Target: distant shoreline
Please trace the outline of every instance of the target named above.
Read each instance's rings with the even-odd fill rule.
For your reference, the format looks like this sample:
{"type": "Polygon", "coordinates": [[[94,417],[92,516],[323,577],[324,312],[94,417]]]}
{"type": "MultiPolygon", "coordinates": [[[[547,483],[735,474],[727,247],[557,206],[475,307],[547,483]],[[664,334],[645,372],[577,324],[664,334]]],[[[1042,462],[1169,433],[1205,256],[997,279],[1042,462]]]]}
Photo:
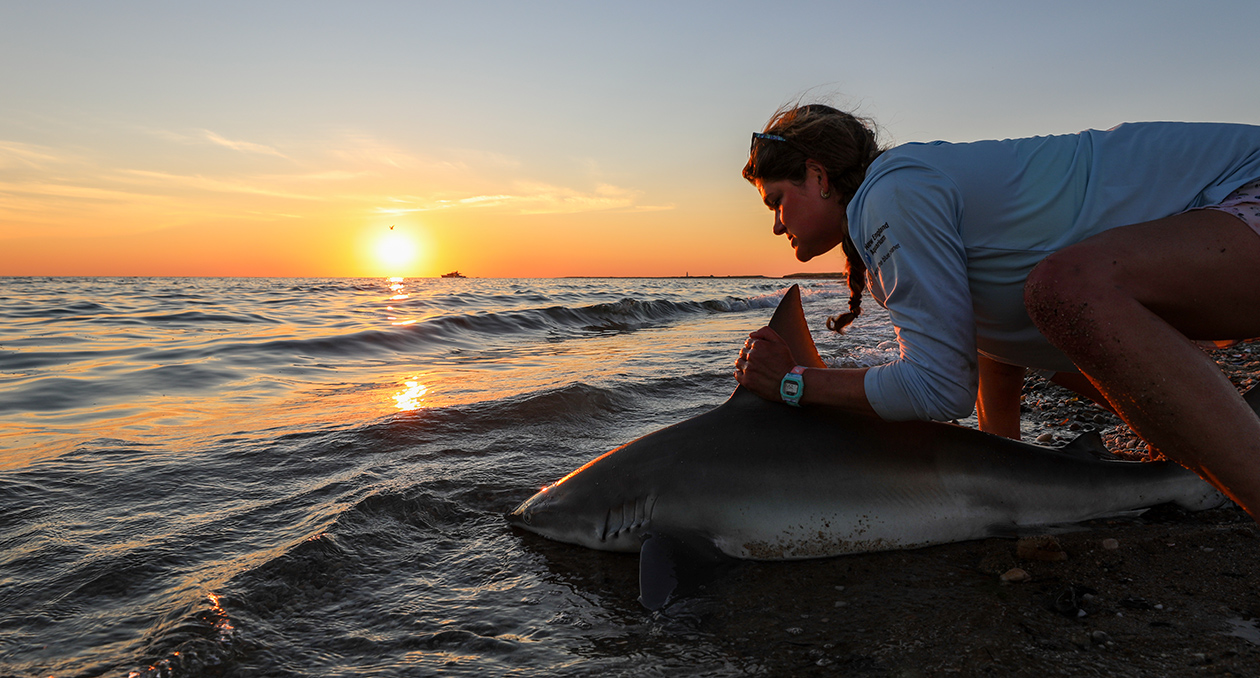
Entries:
{"type": "Polygon", "coordinates": [[[611,279],[729,279],[837,279],[844,280],[847,276],[842,272],[824,272],[822,273],[796,273],[779,276],[769,276],[756,274],[744,275],[670,276],[564,276],[563,279],[577,279],[588,278],[611,279]]]}

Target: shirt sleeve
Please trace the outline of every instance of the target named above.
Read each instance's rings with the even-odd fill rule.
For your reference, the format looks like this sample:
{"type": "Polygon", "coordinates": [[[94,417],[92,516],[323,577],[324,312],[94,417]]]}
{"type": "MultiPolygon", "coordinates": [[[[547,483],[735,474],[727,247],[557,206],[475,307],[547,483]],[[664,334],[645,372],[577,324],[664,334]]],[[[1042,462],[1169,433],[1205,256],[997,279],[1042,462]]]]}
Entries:
{"type": "Polygon", "coordinates": [[[885,420],[946,420],[967,416],[974,409],[978,380],[975,321],[967,274],[967,258],[959,230],[963,200],[952,180],[937,171],[921,167],[906,167],[883,173],[856,197],[850,211],[850,226],[855,244],[868,267],[874,297],[888,309],[900,344],[900,359],[869,369],[863,382],[872,408],[885,420]]]}

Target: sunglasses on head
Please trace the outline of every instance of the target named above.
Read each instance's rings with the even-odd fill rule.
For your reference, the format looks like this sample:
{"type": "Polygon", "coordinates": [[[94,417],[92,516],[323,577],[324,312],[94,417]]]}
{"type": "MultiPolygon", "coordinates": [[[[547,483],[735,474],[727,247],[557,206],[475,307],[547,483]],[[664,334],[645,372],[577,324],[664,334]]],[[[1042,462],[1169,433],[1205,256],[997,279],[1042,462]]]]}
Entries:
{"type": "Polygon", "coordinates": [[[756,146],[758,140],[763,140],[778,141],[787,143],[787,139],[779,135],[755,132],[753,132],[750,144],[750,155],[756,146]]]}

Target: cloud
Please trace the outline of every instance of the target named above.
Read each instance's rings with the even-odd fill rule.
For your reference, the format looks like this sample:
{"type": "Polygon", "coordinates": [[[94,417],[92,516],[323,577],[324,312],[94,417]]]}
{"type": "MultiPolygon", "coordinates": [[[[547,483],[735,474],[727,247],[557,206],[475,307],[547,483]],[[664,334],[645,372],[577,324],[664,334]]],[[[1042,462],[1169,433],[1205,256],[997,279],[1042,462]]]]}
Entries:
{"type": "Polygon", "coordinates": [[[28,209],[41,210],[48,208],[48,200],[102,203],[114,203],[127,204],[134,203],[138,197],[152,198],[154,196],[137,196],[137,194],[100,187],[46,182],[12,182],[0,181],[0,196],[7,198],[1,204],[12,206],[25,203],[28,209]]]}
{"type": "Polygon", "coordinates": [[[251,142],[230,140],[223,137],[210,130],[203,130],[204,137],[213,143],[236,151],[268,155],[286,159],[290,159],[289,157],[272,147],[251,142]]]}
{"type": "Polygon", "coordinates": [[[350,132],[344,134],[338,139],[327,141],[327,151],[336,162],[358,166],[378,166],[383,165],[402,170],[415,168],[426,164],[419,158],[408,151],[393,145],[382,142],[371,136],[358,133],[350,132]]]}
{"type": "Polygon", "coordinates": [[[673,209],[674,205],[638,206],[633,203],[642,192],[602,183],[592,191],[584,191],[572,188],[536,182],[517,181],[512,184],[513,192],[491,194],[390,197],[392,205],[376,207],[376,212],[384,214],[400,214],[460,208],[480,209],[491,208],[506,208],[518,214],[567,214],[608,210],[653,211],[673,209]]]}
{"type": "Polygon", "coordinates": [[[334,135],[309,146],[293,142],[282,152],[273,146],[227,138],[208,129],[195,129],[183,134],[164,130],[143,129],[163,142],[119,158],[84,152],[78,147],[47,146],[0,138],[0,238],[41,233],[92,233],[107,224],[111,232],[141,232],[188,221],[214,219],[298,218],[331,213],[392,215],[447,210],[520,215],[574,214],[592,212],[642,212],[674,209],[673,205],[638,205],[643,191],[599,181],[590,175],[599,168],[587,161],[588,176],[572,180],[577,185],[530,179],[533,169],[510,155],[475,149],[426,149],[422,152],[361,134],[334,135]],[[290,163],[287,171],[257,172],[254,156],[282,158],[290,163]],[[228,159],[211,148],[224,147],[241,154],[228,159]]]}
{"type": "Polygon", "coordinates": [[[270,188],[260,183],[254,183],[236,179],[222,179],[197,175],[182,175],[143,170],[123,170],[121,174],[137,178],[142,184],[187,188],[208,192],[237,193],[309,201],[319,201],[327,198],[322,195],[312,195],[270,188]]]}
{"type": "Polygon", "coordinates": [[[485,195],[481,196],[474,196],[458,200],[459,204],[472,205],[476,205],[480,204],[487,205],[497,205],[514,199],[514,196],[508,195],[485,195]]]}
{"type": "Polygon", "coordinates": [[[285,175],[266,175],[263,179],[312,183],[344,182],[378,175],[372,172],[337,170],[328,170],[301,174],[285,175]]]}
{"type": "Polygon", "coordinates": [[[676,205],[671,203],[664,205],[635,205],[627,211],[642,212],[646,212],[667,211],[676,209],[676,205]]]}
{"type": "Polygon", "coordinates": [[[53,150],[46,147],[23,143],[4,140],[0,140],[0,169],[6,169],[19,167],[26,168],[41,168],[47,165],[65,163],[66,159],[55,154],[53,150]]]}
{"type": "Polygon", "coordinates": [[[426,148],[422,151],[397,145],[358,131],[348,131],[320,141],[320,152],[325,156],[320,163],[331,161],[342,167],[363,168],[387,173],[393,170],[402,170],[412,177],[416,177],[428,182],[440,182],[448,187],[457,182],[465,185],[497,180],[501,181],[521,170],[523,164],[518,158],[497,152],[465,148],[426,148]]]}
{"type": "Polygon", "coordinates": [[[560,214],[606,210],[630,207],[640,192],[632,189],[625,189],[607,184],[598,185],[594,192],[584,192],[568,188],[536,183],[522,183],[521,214],[560,214]]]}

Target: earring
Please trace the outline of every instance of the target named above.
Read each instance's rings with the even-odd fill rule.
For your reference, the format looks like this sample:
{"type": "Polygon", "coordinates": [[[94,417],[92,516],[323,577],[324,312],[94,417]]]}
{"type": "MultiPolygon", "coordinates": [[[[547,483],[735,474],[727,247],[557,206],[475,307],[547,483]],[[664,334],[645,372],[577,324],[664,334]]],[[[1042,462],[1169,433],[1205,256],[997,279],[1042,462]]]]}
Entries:
{"type": "Polygon", "coordinates": [[[820,197],[823,199],[827,199],[831,196],[829,191],[824,191],[820,193],[820,197]]]}

